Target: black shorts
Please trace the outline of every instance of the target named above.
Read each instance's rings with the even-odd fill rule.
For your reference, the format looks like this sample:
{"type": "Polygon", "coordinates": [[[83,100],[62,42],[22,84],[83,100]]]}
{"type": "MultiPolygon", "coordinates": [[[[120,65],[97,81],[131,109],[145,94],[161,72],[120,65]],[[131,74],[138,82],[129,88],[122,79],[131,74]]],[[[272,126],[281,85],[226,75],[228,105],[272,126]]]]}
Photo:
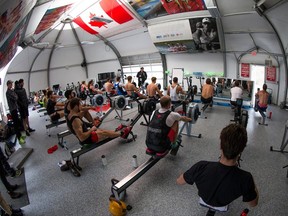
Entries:
{"type": "Polygon", "coordinates": [[[50,117],[52,122],[55,122],[59,120],[60,119],[60,115],[61,114],[57,113],[56,114],[50,117]]]}
{"type": "Polygon", "coordinates": [[[29,113],[28,108],[19,108],[19,112],[22,120],[23,119],[24,119],[28,117],[29,115],[29,113]]]}
{"type": "Polygon", "coordinates": [[[208,104],[212,102],[212,97],[205,99],[207,98],[203,98],[201,95],[201,102],[204,104],[208,104]]]}

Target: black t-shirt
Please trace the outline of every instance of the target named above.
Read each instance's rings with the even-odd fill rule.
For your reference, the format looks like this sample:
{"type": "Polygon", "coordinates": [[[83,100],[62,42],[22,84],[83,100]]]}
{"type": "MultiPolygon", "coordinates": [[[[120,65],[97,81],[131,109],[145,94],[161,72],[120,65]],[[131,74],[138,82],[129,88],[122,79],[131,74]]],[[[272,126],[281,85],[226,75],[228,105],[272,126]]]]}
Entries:
{"type": "Polygon", "coordinates": [[[235,166],[226,166],[218,162],[200,161],[194,165],[188,170],[184,174],[184,179],[187,183],[191,185],[195,183],[198,189],[198,195],[202,198],[204,202],[212,206],[218,207],[225,206],[241,196],[243,196],[243,202],[249,202],[255,199],[257,196],[255,189],[255,185],[251,173],[246,171],[242,170],[235,166]]]}
{"type": "Polygon", "coordinates": [[[54,113],[55,113],[55,108],[56,102],[55,102],[50,99],[48,99],[46,110],[47,110],[47,114],[50,115],[54,113]]]}

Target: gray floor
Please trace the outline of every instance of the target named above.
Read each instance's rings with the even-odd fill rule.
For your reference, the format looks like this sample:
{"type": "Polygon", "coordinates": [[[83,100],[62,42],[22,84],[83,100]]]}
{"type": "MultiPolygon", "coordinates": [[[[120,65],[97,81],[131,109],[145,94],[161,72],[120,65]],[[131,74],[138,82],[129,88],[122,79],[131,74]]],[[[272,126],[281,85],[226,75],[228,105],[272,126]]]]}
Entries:
{"type": "MultiPolygon", "coordinates": [[[[66,129],[65,124],[51,130],[51,137],[47,136],[45,130],[46,120],[35,111],[30,111],[30,118],[31,126],[37,130],[31,136],[27,138],[25,146],[34,148],[34,151],[25,163],[27,188],[31,204],[23,208],[26,215],[33,216],[55,215],[108,216],[109,197],[111,193],[111,178],[121,179],[132,171],[132,156],[137,154],[139,165],[149,158],[145,153],[145,141],[146,127],[140,125],[141,118],[134,128],[134,132],[138,135],[136,142],[124,143],[119,138],[96,149],[80,157],[80,164],[83,169],[81,178],[74,177],[70,171],[61,172],[56,163],[70,157],[69,151],[79,147],[75,138],[71,136],[66,138],[69,150],[59,149],[51,155],[47,154],[47,149],[57,143],[56,134],[66,129]],[[108,166],[103,167],[101,160],[101,155],[106,155],[108,166]]],[[[198,195],[194,185],[177,186],[176,180],[180,173],[187,170],[191,165],[200,160],[207,160],[216,161],[220,153],[219,148],[219,134],[222,128],[231,122],[233,114],[229,107],[215,106],[212,109],[208,108],[206,112],[208,119],[199,119],[193,127],[193,134],[202,133],[202,138],[190,138],[183,135],[183,143],[184,147],[180,149],[176,157],[169,155],[160,161],[143,176],[128,188],[126,203],[130,204],[133,208],[128,215],[145,216],[149,215],[160,216],[164,215],[197,216],[205,215],[207,210],[198,204],[198,195]]],[[[284,126],[288,118],[287,111],[281,110],[277,107],[270,106],[268,112],[272,110],[272,120],[267,120],[268,126],[260,126],[256,123],[260,120],[260,114],[249,109],[249,120],[247,128],[249,136],[248,145],[242,156],[241,168],[251,172],[254,176],[260,195],[259,205],[255,208],[250,208],[249,216],[260,216],[271,215],[284,216],[288,215],[287,201],[288,197],[288,181],[286,177],[287,169],[281,168],[288,163],[287,154],[270,152],[270,146],[280,147],[284,131],[284,126]]],[[[240,198],[231,204],[228,212],[216,215],[239,215],[246,206],[240,198]]],[[[119,125],[119,121],[114,118],[116,112],[112,112],[105,122],[102,127],[112,129],[119,125]]],[[[124,111],[124,115],[135,116],[136,108],[128,111],[124,111]]]]}

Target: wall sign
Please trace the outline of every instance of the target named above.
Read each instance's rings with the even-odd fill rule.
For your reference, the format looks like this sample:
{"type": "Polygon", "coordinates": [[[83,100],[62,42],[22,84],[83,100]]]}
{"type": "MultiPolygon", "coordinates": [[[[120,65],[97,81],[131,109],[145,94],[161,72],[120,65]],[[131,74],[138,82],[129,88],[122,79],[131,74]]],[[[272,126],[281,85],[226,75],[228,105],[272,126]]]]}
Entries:
{"type": "Polygon", "coordinates": [[[250,76],[250,64],[245,63],[241,63],[241,77],[249,78],[250,76]]]}
{"type": "Polygon", "coordinates": [[[270,66],[266,66],[265,68],[266,74],[266,81],[275,82],[276,82],[276,67],[274,66],[268,67],[270,66]]]}

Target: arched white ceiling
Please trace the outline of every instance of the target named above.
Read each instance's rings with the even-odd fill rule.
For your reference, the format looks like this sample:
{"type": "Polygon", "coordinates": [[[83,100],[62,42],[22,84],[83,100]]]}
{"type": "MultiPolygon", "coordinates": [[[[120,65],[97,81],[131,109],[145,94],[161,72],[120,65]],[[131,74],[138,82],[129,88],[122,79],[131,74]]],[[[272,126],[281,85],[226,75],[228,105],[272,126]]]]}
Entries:
{"type": "MultiPolygon", "coordinates": [[[[41,70],[47,70],[50,56],[50,67],[55,70],[59,67],[64,67],[78,65],[75,70],[84,70],[80,66],[84,58],[88,64],[88,73],[89,71],[89,63],[94,62],[109,61],[115,66],[121,67],[121,57],[158,52],[151,39],[148,30],[147,25],[157,25],[157,23],[208,16],[210,11],[219,12],[218,22],[223,26],[217,30],[223,39],[221,49],[216,52],[222,52],[237,53],[237,56],[254,48],[279,56],[284,56],[277,38],[278,33],[283,47],[286,53],[288,48],[288,25],[287,16],[288,4],[286,0],[266,0],[256,6],[258,12],[254,9],[255,5],[255,1],[251,0],[224,0],[204,1],[209,10],[190,12],[164,16],[147,20],[138,15],[134,9],[129,4],[129,0],[110,0],[112,6],[117,4],[122,5],[129,16],[133,17],[133,21],[128,21],[120,25],[116,24],[112,26],[107,25],[99,29],[99,34],[89,34],[81,28],[74,22],[72,22],[77,36],[71,31],[70,23],[66,23],[63,31],[59,34],[60,29],[64,24],[60,22],[68,18],[73,19],[82,14],[89,13],[94,9],[102,2],[99,0],[85,0],[79,1],[75,0],[63,1],[58,0],[50,1],[30,1],[31,12],[27,18],[29,21],[26,30],[24,40],[27,46],[21,54],[14,60],[9,69],[9,73],[24,72],[33,72],[41,70]],[[38,34],[33,33],[41,20],[47,9],[52,8],[61,7],[68,4],[72,4],[69,10],[68,8],[51,27],[44,31],[38,34]],[[60,59],[61,56],[67,56],[67,60],[60,59]],[[49,55],[54,48],[52,57],[49,55]],[[211,4],[215,8],[211,11],[211,4]],[[78,42],[82,43],[82,50],[78,42]],[[47,2],[42,5],[41,2],[47,2]]],[[[91,17],[96,16],[102,16],[101,12],[96,12],[100,14],[92,14],[91,17]]],[[[21,0],[26,3],[28,0],[21,0]]],[[[3,3],[0,6],[7,5],[3,3]]],[[[214,16],[215,12],[210,14],[214,16]]]]}

